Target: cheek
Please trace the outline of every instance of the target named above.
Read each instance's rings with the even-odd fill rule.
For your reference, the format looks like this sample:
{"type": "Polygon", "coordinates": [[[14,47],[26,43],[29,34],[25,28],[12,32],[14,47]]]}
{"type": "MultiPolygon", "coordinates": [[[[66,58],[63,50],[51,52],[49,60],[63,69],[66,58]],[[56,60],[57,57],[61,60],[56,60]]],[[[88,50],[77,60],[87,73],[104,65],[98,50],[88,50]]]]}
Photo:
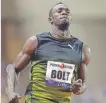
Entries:
{"type": "Polygon", "coordinates": [[[61,16],[57,13],[55,13],[54,16],[55,19],[59,19],[60,17],[61,16]]]}
{"type": "Polygon", "coordinates": [[[70,15],[69,17],[69,21],[71,22],[72,21],[72,17],[70,15]]]}
{"type": "Polygon", "coordinates": [[[58,16],[60,14],[56,13],[55,12],[55,16],[58,16]]]}

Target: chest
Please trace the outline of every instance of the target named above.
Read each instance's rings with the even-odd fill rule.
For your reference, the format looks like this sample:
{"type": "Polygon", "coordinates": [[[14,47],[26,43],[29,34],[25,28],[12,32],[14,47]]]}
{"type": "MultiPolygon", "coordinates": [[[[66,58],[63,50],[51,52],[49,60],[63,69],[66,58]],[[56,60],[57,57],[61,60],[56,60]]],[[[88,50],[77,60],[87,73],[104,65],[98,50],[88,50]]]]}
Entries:
{"type": "Polygon", "coordinates": [[[41,45],[39,46],[37,51],[36,54],[37,59],[48,60],[63,61],[65,62],[77,64],[81,62],[81,52],[80,45],[74,43],[68,42],[69,43],[65,42],[58,42],[48,41],[50,42],[45,42],[41,45]]]}

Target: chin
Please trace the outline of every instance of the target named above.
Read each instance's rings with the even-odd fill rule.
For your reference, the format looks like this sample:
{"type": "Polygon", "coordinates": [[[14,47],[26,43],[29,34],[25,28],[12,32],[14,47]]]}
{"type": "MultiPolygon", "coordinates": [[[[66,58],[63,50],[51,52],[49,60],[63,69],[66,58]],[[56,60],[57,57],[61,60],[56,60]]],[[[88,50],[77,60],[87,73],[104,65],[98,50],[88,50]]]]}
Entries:
{"type": "Polygon", "coordinates": [[[66,22],[61,22],[59,26],[59,29],[62,30],[67,30],[70,24],[69,22],[65,21],[66,22]]]}

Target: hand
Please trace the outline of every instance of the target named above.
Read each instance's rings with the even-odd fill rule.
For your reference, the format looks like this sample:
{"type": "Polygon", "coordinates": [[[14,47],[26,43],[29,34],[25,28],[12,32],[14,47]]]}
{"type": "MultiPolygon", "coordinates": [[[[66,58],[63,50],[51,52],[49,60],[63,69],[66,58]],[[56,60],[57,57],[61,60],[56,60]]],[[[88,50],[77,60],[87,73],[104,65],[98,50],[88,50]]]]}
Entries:
{"type": "Polygon", "coordinates": [[[21,96],[18,94],[14,92],[10,92],[6,93],[9,99],[9,103],[19,103],[19,99],[21,99],[21,96]]]}
{"type": "Polygon", "coordinates": [[[82,81],[83,80],[80,79],[76,80],[74,83],[73,81],[72,88],[72,92],[77,95],[78,95],[82,87],[82,81]]]}
{"type": "Polygon", "coordinates": [[[13,99],[8,102],[10,103],[19,103],[19,99],[16,95],[14,98],[11,98],[13,99]]]}

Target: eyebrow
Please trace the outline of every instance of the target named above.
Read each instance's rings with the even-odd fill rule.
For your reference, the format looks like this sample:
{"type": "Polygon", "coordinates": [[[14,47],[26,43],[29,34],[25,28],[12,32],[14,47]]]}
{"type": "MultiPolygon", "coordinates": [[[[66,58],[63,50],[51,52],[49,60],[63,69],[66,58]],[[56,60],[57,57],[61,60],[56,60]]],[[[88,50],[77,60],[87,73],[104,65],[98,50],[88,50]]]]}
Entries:
{"type": "Polygon", "coordinates": [[[63,9],[70,11],[70,9],[68,8],[63,8],[61,7],[56,10],[63,9]]]}

